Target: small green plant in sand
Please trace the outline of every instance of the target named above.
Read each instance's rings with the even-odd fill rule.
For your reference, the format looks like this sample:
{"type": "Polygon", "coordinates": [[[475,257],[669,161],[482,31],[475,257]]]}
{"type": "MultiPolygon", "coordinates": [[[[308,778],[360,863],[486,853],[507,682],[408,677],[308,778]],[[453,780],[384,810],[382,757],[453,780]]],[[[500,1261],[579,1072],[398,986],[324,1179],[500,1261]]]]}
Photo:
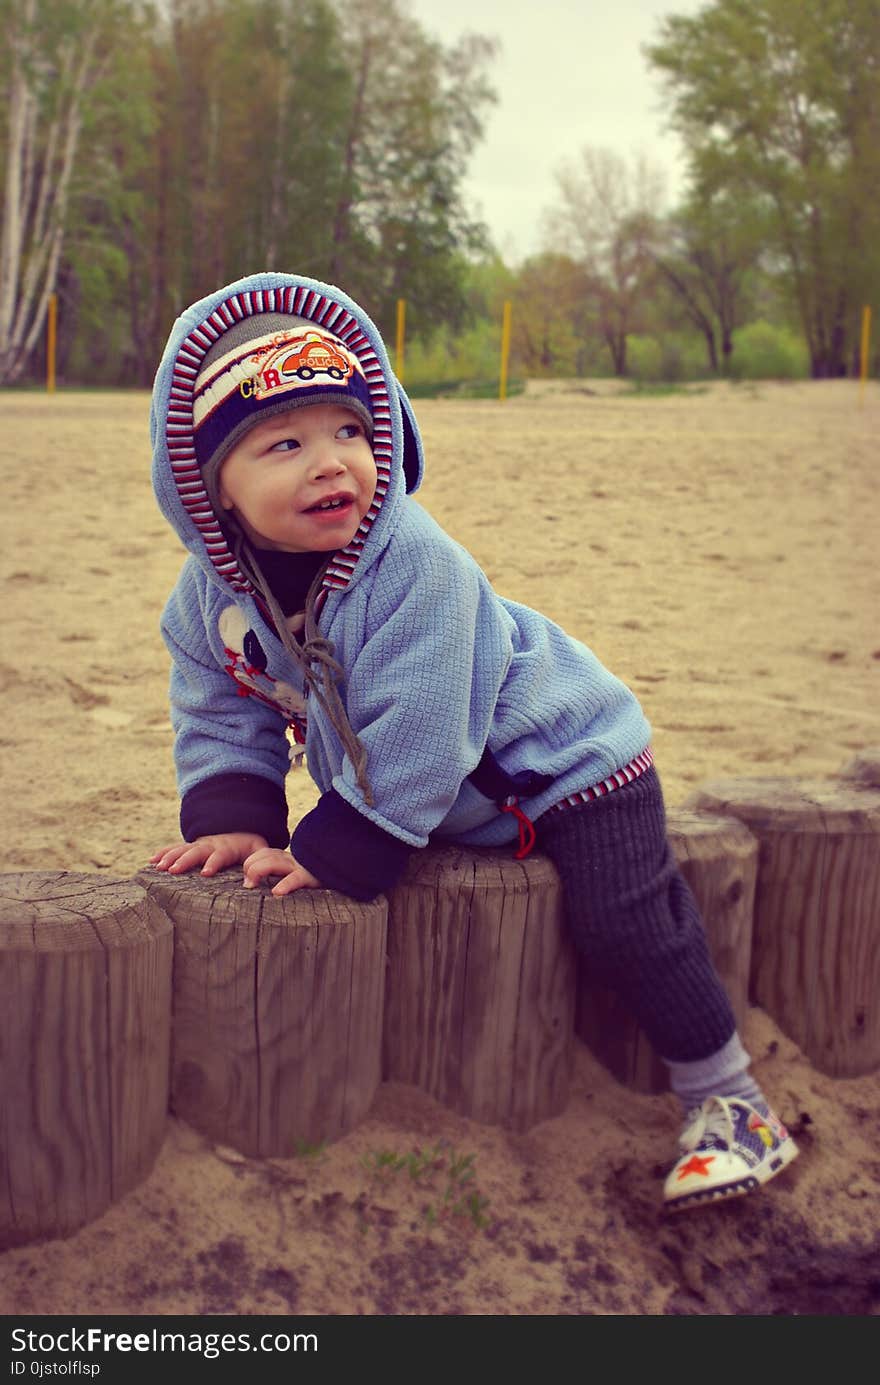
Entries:
{"type": "Polygon", "coordinates": [[[386,1149],[370,1150],[362,1158],[362,1165],[372,1177],[387,1182],[392,1176],[404,1174],[413,1182],[423,1185],[432,1197],[422,1208],[422,1214],[429,1227],[442,1221],[463,1218],[470,1221],[477,1229],[484,1229],[488,1224],[488,1199],[482,1195],[476,1183],[475,1155],[457,1153],[454,1148],[441,1141],[427,1150],[417,1149],[405,1154],[386,1149]]]}
{"type": "Polygon", "coordinates": [[[324,1154],[327,1144],[326,1139],[315,1143],[311,1143],[300,1137],[295,1142],[292,1151],[291,1157],[302,1159],[310,1159],[317,1160],[324,1154]]]}

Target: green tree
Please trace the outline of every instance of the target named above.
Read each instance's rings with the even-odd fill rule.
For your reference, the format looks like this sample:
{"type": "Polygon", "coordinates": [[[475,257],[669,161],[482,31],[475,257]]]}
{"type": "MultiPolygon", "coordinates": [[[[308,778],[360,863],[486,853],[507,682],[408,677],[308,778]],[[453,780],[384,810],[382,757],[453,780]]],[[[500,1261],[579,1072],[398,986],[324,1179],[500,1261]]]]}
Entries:
{"type": "Polygon", "coordinates": [[[694,197],[711,197],[721,189],[732,199],[759,199],[769,212],[767,249],[779,259],[807,341],[814,377],[843,375],[852,361],[861,305],[880,298],[880,4],[877,0],[715,0],[693,16],[670,16],[661,25],[660,40],[646,49],[650,61],[665,75],[672,100],[672,117],[688,148],[694,197]]]}
{"type": "Polygon", "coordinates": [[[146,321],[162,284],[163,251],[156,235],[156,207],[162,204],[162,188],[156,189],[153,172],[158,121],[154,98],[153,29],[149,15],[133,9],[119,20],[112,56],[96,86],[84,117],[81,154],[72,180],[65,250],[59,270],[59,369],[63,376],[91,383],[147,383],[156,363],[146,321]],[[149,265],[145,264],[144,249],[149,247],[149,265]]]}
{"type": "Polygon", "coordinates": [[[1,0],[0,21],[5,40],[1,61],[4,201],[0,237],[0,383],[20,378],[44,326],[48,301],[55,290],[67,232],[71,187],[82,151],[82,130],[95,90],[111,56],[117,27],[126,7],[110,0],[1,0]]]}
{"type": "MultiPolygon", "coordinates": [[[[57,249],[64,359],[79,379],[149,385],[173,315],[198,296],[255,268],[286,268],[342,284],[365,304],[387,332],[393,330],[396,297],[409,300],[411,326],[468,317],[467,256],[483,239],[462,205],[461,182],[491,94],[485,76],[493,45],[471,35],[449,49],[430,40],[393,0],[226,0],[165,0],[149,18],[137,0],[72,0],[66,7],[81,14],[115,9],[116,29],[101,36],[103,66],[88,82],[89,101],[79,106],[78,163],[68,176],[64,249],[57,249]]],[[[22,34],[28,36],[31,9],[39,18],[64,9],[64,0],[23,0],[22,34]]],[[[39,44],[51,52],[50,40],[40,31],[39,44]]]]}
{"type": "Polygon", "coordinates": [[[469,217],[460,191],[469,158],[482,133],[485,108],[495,98],[485,72],[497,46],[487,38],[469,33],[448,49],[429,37],[395,0],[340,0],[338,11],[346,59],[352,68],[354,92],[348,118],[340,195],[333,224],[329,278],[346,286],[367,305],[385,332],[391,331],[397,298],[407,299],[409,320],[417,324],[459,323],[466,319],[468,306],[463,281],[464,256],[485,249],[485,231],[469,217]]]}
{"type": "Polygon", "coordinates": [[[585,145],[578,160],[562,165],[556,173],[560,203],[545,216],[545,239],[549,247],[578,261],[584,273],[584,293],[594,308],[599,331],[611,357],[615,375],[625,375],[628,334],[641,330],[643,305],[650,294],[655,271],[651,248],[663,197],[663,176],[641,156],[630,165],[610,150],[585,145]]]}
{"type": "Polygon", "coordinates": [[[721,191],[714,196],[693,197],[667,219],[658,230],[651,254],[662,278],[690,323],[702,333],[710,369],[713,373],[728,373],[735,329],[746,323],[752,300],[750,280],[763,246],[763,219],[754,207],[744,206],[721,191]]]}
{"type": "Polygon", "coordinates": [[[528,376],[570,376],[583,374],[586,343],[596,327],[591,308],[590,279],[585,267],[568,256],[546,252],[525,261],[518,270],[512,296],[512,348],[519,368],[528,376]]]}
{"type": "Polygon", "coordinates": [[[257,266],[275,267],[293,254],[301,271],[316,273],[325,268],[333,214],[338,197],[347,117],[351,102],[351,78],[333,9],[321,0],[281,0],[270,6],[249,0],[178,0],[173,9],[169,42],[172,73],[172,99],[163,111],[171,184],[175,194],[174,221],[179,224],[183,296],[193,298],[257,266]]]}

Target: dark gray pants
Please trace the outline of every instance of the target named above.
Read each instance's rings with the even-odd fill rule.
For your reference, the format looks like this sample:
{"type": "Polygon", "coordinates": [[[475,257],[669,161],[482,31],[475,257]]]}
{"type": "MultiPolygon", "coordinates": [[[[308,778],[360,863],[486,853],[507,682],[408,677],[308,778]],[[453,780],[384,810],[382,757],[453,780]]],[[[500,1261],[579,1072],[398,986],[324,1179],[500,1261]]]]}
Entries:
{"type": "Polygon", "coordinates": [[[662,1058],[681,1063],[710,1057],[730,1041],[736,1027],[729,999],[710,959],[703,925],[695,899],[677,867],[667,839],[664,803],[659,779],[653,767],[628,785],[592,802],[543,815],[535,824],[539,846],[555,863],[564,887],[567,919],[576,947],[589,964],[592,974],[617,992],[662,1058]]]}

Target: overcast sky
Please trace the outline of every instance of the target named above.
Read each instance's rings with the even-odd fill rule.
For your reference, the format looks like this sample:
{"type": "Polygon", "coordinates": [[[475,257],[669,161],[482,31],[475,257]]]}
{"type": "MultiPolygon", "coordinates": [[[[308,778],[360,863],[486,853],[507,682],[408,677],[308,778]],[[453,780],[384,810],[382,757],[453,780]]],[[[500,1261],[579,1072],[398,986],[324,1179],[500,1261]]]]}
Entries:
{"type": "Polygon", "coordinates": [[[664,128],[661,82],[640,51],[643,44],[656,38],[660,20],[669,13],[693,14],[706,0],[519,0],[409,0],[409,8],[424,28],[447,45],[468,30],[500,38],[502,47],[489,72],[500,99],[489,111],[486,135],[473,159],[466,189],[470,206],[484,219],[503,258],[511,265],[538,251],[541,214],[557,201],[553,170],[587,144],[608,147],[628,159],[641,150],[666,171],[670,203],[681,189],[682,169],[680,141],[664,128]]]}

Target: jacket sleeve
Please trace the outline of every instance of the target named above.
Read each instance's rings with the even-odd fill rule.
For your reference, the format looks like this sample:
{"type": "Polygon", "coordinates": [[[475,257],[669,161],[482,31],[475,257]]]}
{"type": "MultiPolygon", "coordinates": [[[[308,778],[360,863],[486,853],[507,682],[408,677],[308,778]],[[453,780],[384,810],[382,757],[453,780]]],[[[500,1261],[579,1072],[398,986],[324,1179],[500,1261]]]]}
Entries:
{"type": "Polygon", "coordinates": [[[397,882],[413,849],[410,845],[370,821],[331,789],[321,797],[316,808],[304,816],[294,829],[290,844],[293,856],[319,879],[323,887],[340,891],[358,900],[367,901],[388,890],[397,882]]]}
{"type": "Polygon", "coordinates": [[[284,790],[259,775],[237,774],[219,774],[196,784],[183,795],[180,811],[180,829],[184,840],[191,842],[203,836],[229,832],[247,831],[261,834],[270,846],[284,848],[288,845],[288,809],[284,790]]]}
{"type": "MultiPolygon", "coordinates": [[[[437,545],[389,545],[375,575],[365,638],[346,665],[345,699],[350,722],[367,750],[367,774],[373,794],[373,805],[366,804],[347,757],[332,784],[332,793],[392,840],[383,844],[389,876],[397,876],[403,864],[395,847],[423,847],[455,803],[465,779],[479,763],[488,738],[497,697],[512,656],[511,623],[477,565],[447,537],[437,545]]],[[[322,821],[340,817],[339,805],[327,793],[294,833],[292,851],[301,863],[313,869],[305,854],[317,853],[322,821]]],[[[317,860],[313,872],[322,878],[317,860]]]]}
{"type": "Polygon", "coordinates": [[[283,787],[289,767],[289,749],[283,719],[276,710],[251,697],[240,697],[237,686],[211,648],[207,628],[210,594],[200,589],[198,578],[187,565],[163,612],[161,631],[172,658],[170,685],[170,707],[178,788],[182,799],[181,826],[185,839],[218,831],[254,831],[266,836],[272,845],[287,845],[287,806],[283,787]]]}

